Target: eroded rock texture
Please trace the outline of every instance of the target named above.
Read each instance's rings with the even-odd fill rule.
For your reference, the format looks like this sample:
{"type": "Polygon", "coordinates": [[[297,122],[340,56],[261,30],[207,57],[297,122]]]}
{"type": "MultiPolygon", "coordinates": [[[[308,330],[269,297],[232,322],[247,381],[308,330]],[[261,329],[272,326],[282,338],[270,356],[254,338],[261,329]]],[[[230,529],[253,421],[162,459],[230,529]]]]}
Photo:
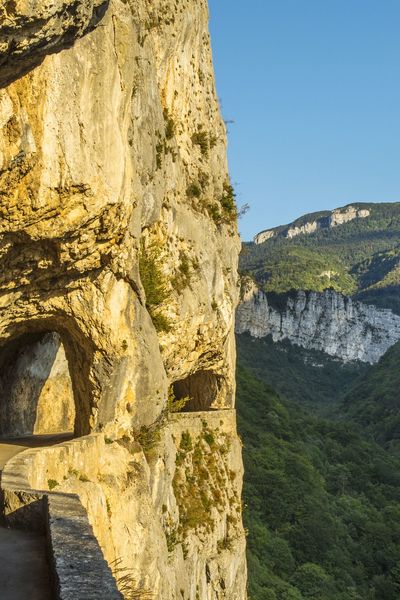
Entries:
{"type": "MultiPolygon", "coordinates": [[[[109,497],[110,533],[103,541],[105,554],[122,560],[159,599],[196,598],[246,598],[244,540],[238,503],[223,500],[224,510],[212,512],[215,525],[207,527],[199,521],[171,541],[164,508],[172,509],[175,528],[179,529],[179,503],[175,498],[172,467],[181,442],[180,435],[167,434],[167,402],[174,404],[171,388],[182,401],[188,389],[187,410],[201,410],[194,431],[208,410],[218,408],[223,427],[225,413],[231,423],[234,394],[234,361],[233,318],[237,297],[237,258],[239,249],[232,192],[227,173],[225,132],[216,97],[210,50],[206,0],[168,0],[56,0],[45,2],[14,1],[5,2],[1,12],[0,51],[1,71],[0,110],[0,340],[4,353],[17,346],[21,352],[28,336],[58,335],[64,349],[75,403],[75,435],[104,430],[107,440],[125,439],[141,448],[151,445],[153,460],[141,459],[147,474],[138,496],[135,470],[129,473],[125,498],[109,497]],[[144,560],[138,569],[137,552],[132,551],[139,527],[159,534],[144,537],[140,551],[151,557],[163,553],[162,560],[144,560]],[[128,513],[141,521],[125,528],[124,519],[128,513]],[[226,541],[227,517],[236,524],[226,541]]],[[[235,472],[235,496],[240,496],[241,462],[234,431],[233,440],[225,449],[230,471],[235,472]]],[[[9,403],[9,394],[2,394],[1,402],[9,403]]]]}

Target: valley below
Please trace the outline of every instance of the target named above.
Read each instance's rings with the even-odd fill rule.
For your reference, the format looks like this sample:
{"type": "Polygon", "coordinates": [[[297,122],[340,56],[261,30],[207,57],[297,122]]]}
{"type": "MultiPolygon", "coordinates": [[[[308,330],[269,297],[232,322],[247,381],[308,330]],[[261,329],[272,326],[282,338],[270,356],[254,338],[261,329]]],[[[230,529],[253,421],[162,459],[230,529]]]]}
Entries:
{"type": "MultiPolygon", "coordinates": [[[[251,242],[241,243],[237,221],[248,209],[230,173],[227,154],[229,123],[215,80],[210,22],[221,4],[203,0],[8,0],[0,5],[0,600],[400,600],[400,203],[357,203],[304,215],[289,223],[260,231],[251,242]]],[[[237,70],[242,62],[250,76],[250,60],[262,57],[268,80],[284,44],[277,38],[279,53],[227,55],[234,70],[233,93],[258,91],[258,80],[246,83],[237,70]]],[[[240,162],[259,165],[251,153],[269,155],[264,138],[260,149],[246,142],[240,162]]],[[[268,105],[256,120],[253,103],[245,108],[259,128],[275,116],[268,105]]],[[[233,3],[223,15],[224,26],[235,39],[246,30],[230,26],[233,3]]],[[[255,35],[255,12],[240,2],[251,21],[249,30],[257,45],[269,35],[255,35]]],[[[301,80],[277,66],[281,83],[301,80]]],[[[293,96],[287,93],[283,104],[295,115],[293,96]]],[[[257,193],[267,195],[263,181],[257,193]]]]}
{"type": "Polygon", "coordinates": [[[256,237],[256,244],[245,244],[241,256],[242,294],[237,313],[236,336],[238,353],[237,384],[238,427],[244,443],[245,483],[244,489],[245,525],[248,530],[249,595],[253,600],[302,599],[315,598],[323,600],[397,600],[400,596],[400,370],[400,345],[398,333],[398,262],[400,238],[400,206],[376,204],[335,210],[333,216],[306,216],[294,223],[256,237]],[[354,216],[337,224],[339,214],[354,216]],[[321,227],[309,226],[310,221],[322,223],[321,227]]]}

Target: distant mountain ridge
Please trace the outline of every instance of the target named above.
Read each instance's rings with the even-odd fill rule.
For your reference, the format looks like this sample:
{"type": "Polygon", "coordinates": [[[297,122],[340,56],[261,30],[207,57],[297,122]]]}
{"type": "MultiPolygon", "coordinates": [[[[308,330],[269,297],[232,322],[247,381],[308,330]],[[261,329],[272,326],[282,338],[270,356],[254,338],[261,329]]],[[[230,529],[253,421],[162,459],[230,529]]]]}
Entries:
{"type": "Polygon", "coordinates": [[[369,205],[355,204],[349,204],[350,205],[330,211],[323,211],[306,215],[285,226],[280,226],[262,231],[255,236],[253,240],[255,244],[260,244],[274,237],[278,236],[291,239],[297,235],[313,233],[320,229],[329,229],[356,219],[369,217],[371,213],[369,205]]]}
{"type": "Polygon", "coordinates": [[[240,263],[241,273],[250,276],[265,293],[284,294],[299,290],[320,292],[330,289],[369,304],[391,309],[400,315],[400,203],[364,204],[348,205],[331,211],[323,211],[302,216],[289,224],[262,232],[256,236],[257,242],[244,243],[240,263]]]}

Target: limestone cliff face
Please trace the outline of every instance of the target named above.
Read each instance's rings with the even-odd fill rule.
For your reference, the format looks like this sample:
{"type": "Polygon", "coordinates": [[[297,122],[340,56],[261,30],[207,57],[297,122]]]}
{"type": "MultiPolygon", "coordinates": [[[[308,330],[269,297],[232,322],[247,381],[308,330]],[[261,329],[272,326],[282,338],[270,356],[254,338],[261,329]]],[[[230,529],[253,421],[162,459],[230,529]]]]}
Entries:
{"type": "MultiPolygon", "coordinates": [[[[210,505],[213,526],[194,520],[184,527],[187,509],[177,496],[185,498],[190,487],[190,469],[174,484],[175,459],[180,447],[182,432],[174,433],[165,417],[173,402],[180,402],[193,416],[187,423],[185,414],[176,414],[194,440],[211,410],[219,409],[220,431],[234,419],[234,352],[233,321],[238,292],[236,271],[239,248],[232,194],[227,171],[225,132],[215,91],[208,30],[208,12],[206,0],[53,0],[47,3],[22,1],[5,2],[0,14],[0,258],[0,362],[8,368],[3,373],[1,402],[7,405],[7,424],[13,423],[12,406],[18,407],[18,372],[29,372],[29,351],[34,362],[36,344],[41,344],[46,357],[55,334],[59,339],[64,381],[70,376],[74,407],[76,436],[102,431],[110,442],[122,439],[140,455],[143,468],[130,470],[124,483],[126,493],[108,497],[110,535],[102,537],[105,554],[122,560],[159,599],[245,598],[246,569],[240,509],[241,461],[235,429],[229,424],[231,442],[225,446],[215,426],[214,441],[225,451],[226,477],[235,479],[235,501],[224,498],[225,479],[214,472],[216,497],[201,496],[210,505]],[[220,486],[223,510],[213,510],[220,486]],[[137,549],[138,530],[155,533],[141,537],[141,547],[137,549]],[[147,461],[142,450],[151,444],[153,455],[147,461]],[[139,550],[147,559],[138,565],[139,550]],[[180,532],[171,541],[171,527],[180,532]],[[9,364],[10,348],[16,364],[9,364]]],[[[111,454],[112,443],[104,447],[104,458],[111,454]]],[[[71,489],[80,490],[80,483],[72,478],[71,489]]],[[[189,450],[184,461],[193,461],[189,450]]]]}
{"type": "Polygon", "coordinates": [[[345,362],[356,360],[371,363],[377,362],[390,346],[400,339],[400,317],[386,309],[381,309],[358,302],[328,289],[322,293],[298,291],[294,296],[289,296],[279,309],[273,306],[266,295],[253,284],[248,284],[243,295],[243,300],[237,310],[236,332],[241,333],[248,332],[254,337],[263,337],[271,334],[274,341],[286,339],[307,349],[314,349],[322,351],[345,362]]]}

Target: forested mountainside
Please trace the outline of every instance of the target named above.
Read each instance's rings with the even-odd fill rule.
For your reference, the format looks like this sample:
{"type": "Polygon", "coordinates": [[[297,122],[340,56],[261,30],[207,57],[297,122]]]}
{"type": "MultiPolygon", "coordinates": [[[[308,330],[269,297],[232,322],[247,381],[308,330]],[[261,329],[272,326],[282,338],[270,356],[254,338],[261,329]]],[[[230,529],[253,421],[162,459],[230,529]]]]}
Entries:
{"type": "Polygon", "coordinates": [[[381,307],[387,307],[400,314],[400,203],[383,203],[381,204],[357,204],[350,207],[369,212],[367,216],[359,217],[355,216],[346,222],[324,227],[312,226],[322,218],[329,223],[335,213],[345,215],[349,207],[345,207],[331,212],[327,211],[305,215],[289,225],[269,231],[274,234],[261,243],[244,243],[241,259],[241,273],[249,273],[265,292],[285,293],[291,290],[305,290],[322,291],[329,288],[381,307]],[[290,231],[296,231],[295,235],[287,236],[290,231]]]}
{"type": "Polygon", "coordinates": [[[400,203],[392,204],[360,204],[304,216],[290,224],[259,233],[253,243],[244,244],[241,258],[242,296],[237,312],[238,384],[239,429],[244,441],[246,525],[248,529],[249,592],[251,600],[398,600],[400,596],[400,419],[399,415],[400,363],[399,319],[400,311],[400,203]]]}
{"type": "Polygon", "coordinates": [[[392,453],[400,457],[400,342],[389,349],[379,362],[367,371],[348,392],[345,396],[343,407],[343,411],[362,427],[374,440],[392,453]]]}
{"type": "Polygon", "coordinates": [[[400,596],[400,461],[371,440],[367,440],[352,422],[327,420],[300,409],[296,404],[279,395],[258,377],[251,366],[242,367],[239,359],[238,380],[238,411],[239,427],[244,443],[245,478],[244,497],[245,507],[245,524],[248,529],[249,596],[253,600],[397,600],[400,596]]]}
{"type": "Polygon", "coordinates": [[[238,361],[241,366],[247,369],[251,368],[251,372],[261,381],[273,388],[276,393],[292,400],[304,408],[319,414],[331,414],[345,399],[347,394],[355,382],[368,371],[368,366],[364,363],[359,362],[351,363],[343,363],[320,351],[295,346],[287,340],[274,342],[270,336],[256,339],[246,333],[237,336],[237,343],[238,361]]]}

